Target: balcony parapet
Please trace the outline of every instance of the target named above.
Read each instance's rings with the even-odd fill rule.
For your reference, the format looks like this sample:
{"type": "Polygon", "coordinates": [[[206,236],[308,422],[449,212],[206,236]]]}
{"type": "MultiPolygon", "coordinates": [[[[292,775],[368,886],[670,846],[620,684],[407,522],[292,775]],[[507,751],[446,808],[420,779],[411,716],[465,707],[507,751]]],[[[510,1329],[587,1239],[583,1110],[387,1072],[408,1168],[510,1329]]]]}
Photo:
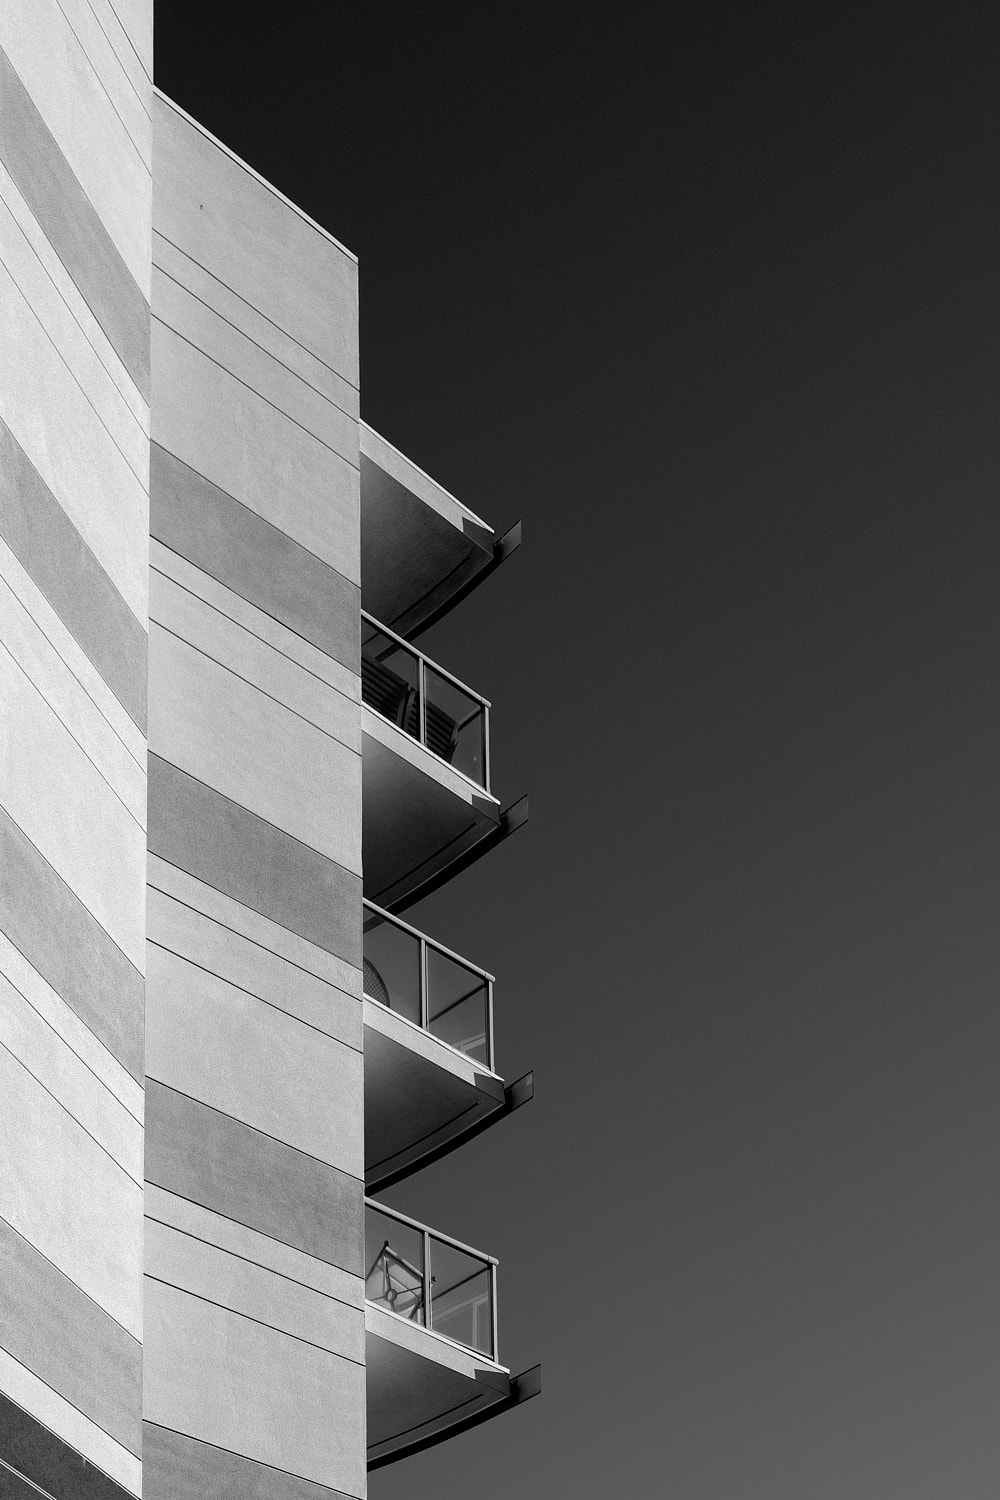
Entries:
{"type": "Polygon", "coordinates": [[[496,1259],[384,1206],[366,1199],[366,1301],[497,1365],[496,1259]]]}
{"type": "Polygon", "coordinates": [[[361,614],[362,702],[489,794],[490,790],[489,731],[490,702],[362,610],[361,614]]]}
{"type": "Polygon", "coordinates": [[[449,868],[468,856],[479,843],[504,834],[500,804],[490,790],[490,703],[379,622],[362,612],[363,788],[364,894],[390,909],[444,878],[449,868]]]}
{"type": "Polygon", "coordinates": [[[530,1077],[508,1090],[495,1070],[493,1023],[493,976],[369,901],[363,903],[363,957],[365,1082],[365,1177],[370,1189],[382,1188],[451,1150],[532,1097],[530,1077]]]}
{"type": "Polygon", "coordinates": [[[363,904],[364,995],[475,1063],[494,1073],[493,975],[366,899],[363,904]]]}
{"type": "Polygon", "coordinates": [[[540,1387],[540,1367],[513,1378],[497,1358],[497,1260],[380,1204],[366,1199],[365,1299],[368,1466],[372,1470],[407,1456],[503,1412],[536,1394],[540,1387]]]}

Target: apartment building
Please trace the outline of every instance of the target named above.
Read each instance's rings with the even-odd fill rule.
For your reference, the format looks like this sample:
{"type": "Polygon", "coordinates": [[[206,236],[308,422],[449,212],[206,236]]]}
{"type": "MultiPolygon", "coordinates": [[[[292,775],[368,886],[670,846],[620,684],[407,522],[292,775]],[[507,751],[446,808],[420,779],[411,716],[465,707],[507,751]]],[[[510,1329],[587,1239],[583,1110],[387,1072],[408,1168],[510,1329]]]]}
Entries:
{"type": "Polygon", "coordinates": [[[366,1471],[462,1431],[536,1393],[538,1368],[515,1376],[500,1360],[495,1260],[379,1203],[378,1192],[501,1119],[531,1095],[531,1077],[506,1084],[495,1068],[492,975],[413,926],[407,910],[520,826],[525,802],[503,808],[491,788],[489,703],[420,651],[419,634],[490,574],[515,547],[360,421],[357,258],[153,87],[150,0],[14,0],[0,8],[0,1100],[0,1492],[55,1500],[232,1496],[277,1500],[366,1495],[366,1471]]]}

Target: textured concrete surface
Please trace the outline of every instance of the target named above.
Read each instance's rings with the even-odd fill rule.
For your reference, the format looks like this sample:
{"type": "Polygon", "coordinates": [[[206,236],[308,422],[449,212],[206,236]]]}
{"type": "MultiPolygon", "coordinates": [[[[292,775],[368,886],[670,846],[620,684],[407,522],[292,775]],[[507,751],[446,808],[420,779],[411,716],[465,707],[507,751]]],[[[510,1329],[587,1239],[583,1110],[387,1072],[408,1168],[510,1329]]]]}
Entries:
{"type": "MultiPolygon", "coordinates": [[[[347,870],[361,872],[361,828],[355,811],[361,800],[361,759],[351,750],[202,649],[154,622],[150,634],[150,673],[156,687],[150,703],[150,751],[347,870]]],[[[243,670],[251,670],[250,651],[243,670]]]]}
{"type": "MultiPolygon", "coordinates": [[[[134,112],[128,129],[117,111],[107,84],[124,99],[127,86],[116,54],[113,61],[104,49],[93,61],[66,18],[58,0],[8,0],[0,12],[0,41],[77,184],[89,201],[126,274],[130,276],[138,294],[148,299],[151,276],[151,181],[148,164],[151,146],[151,128],[146,112],[134,112]]],[[[116,279],[108,299],[124,304],[128,295],[116,279]]],[[[88,265],[105,268],[88,245],[88,265]]],[[[141,102],[149,108],[148,88],[141,102]]],[[[92,30],[87,39],[92,44],[96,33],[92,30]]]]}
{"type": "Polygon", "coordinates": [[[140,1452],[140,1397],[142,1377],[141,1345],[24,1238],[0,1218],[0,1264],[5,1303],[4,1341],[10,1355],[70,1402],[135,1456],[140,1452]]]}
{"type": "Polygon", "coordinates": [[[149,850],[327,951],[361,965],[360,878],[218,792],[152,754],[149,758],[149,850]]]}
{"type": "Polygon", "coordinates": [[[359,667],[358,588],[310,551],[156,444],[152,446],[151,535],[244,599],[356,673],[359,667]]]}
{"type": "Polygon", "coordinates": [[[359,1180],[183,1094],[151,1081],[146,1090],[146,1180],[359,1276],[363,1268],[363,1188],[359,1180]]]}
{"type": "Polygon", "coordinates": [[[150,1344],[172,1350],[173,1358],[150,1361],[144,1375],[144,1402],[147,1420],[312,1481],[359,1495],[365,1491],[365,1459],[358,1440],[365,1423],[364,1367],[157,1281],[146,1279],[146,1314],[150,1344]]]}
{"type": "Polygon", "coordinates": [[[145,749],[148,502],[149,287],[151,278],[150,82],[131,41],[148,56],[152,5],[131,0],[116,13],[109,0],[12,0],[0,9],[0,500],[0,960],[0,1153],[5,1164],[0,1195],[4,1317],[0,1320],[0,1392],[15,1404],[0,1422],[0,1455],[60,1500],[140,1492],[145,844],[145,749]]]}
{"type": "Polygon", "coordinates": [[[202,1500],[209,1494],[216,1500],[334,1500],[345,1492],[319,1485],[258,1461],[245,1459],[229,1451],[146,1422],[143,1431],[143,1451],[149,1494],[169,1495],[171,1500],[202,1500]]]}
{"type": "MultiPolygon", "coordinates": [[[[3,1436],[3,1461],[27,1481],[22,1487],[28,1500],[38,1500],[39,1489],[53,1500],[122,1500],[127,1491],[38,1419],[10,1398],[0,1395],[0,1432],[3,1436]]],[[[13,1475],[5,1472],[0,1482],[6,1500],[13,1475]]],[[[22,1493],[15,1485],[8,1493],[12,1497],[22,1493]]]]}
{"type": "Polygon", "coordinates": [[[146,1019],[147,1076],[358,1178],[363,1175],[363,1067],[360,1053],[186,959],[151,943],[148,977],[159,998],[146,1019]]]}
{"type": "Polygon", "coordinates": [[[357,260],[273,188],[160,94],[153,99],[158,174],[155,189],[155,226],[160,233],[352,386],[358,386],[357,260]]]}
{"type": "MultiPolygon", "coordinates": [[[[0,1127],[4,1159],[12,1165],[4,1177],[0,1213],[61,1277],[57,1284],[76,1288],[71,1310],[64,1308],[66,1329],[71,1329],[84,1301],[117,1323],[135,1339],[141,1338],[142,1188],[32,1074],[25,1063],[0,1046],[0,1096],[5,1102],[0,1127]]],[[[29,1302],[10,1315],[33,1319],[38,1313],[29,1302]]]]}

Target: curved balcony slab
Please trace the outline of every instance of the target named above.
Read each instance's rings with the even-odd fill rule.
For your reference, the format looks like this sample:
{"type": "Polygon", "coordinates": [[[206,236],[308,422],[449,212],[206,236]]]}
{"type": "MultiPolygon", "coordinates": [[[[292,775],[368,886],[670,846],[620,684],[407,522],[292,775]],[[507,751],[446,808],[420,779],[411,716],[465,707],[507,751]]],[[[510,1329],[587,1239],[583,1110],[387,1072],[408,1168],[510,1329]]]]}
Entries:
{"type": "Polygon", "coordinates": [[[509,1407],[513,1387],[508,1369],[379,1307],[365,1303],[368,1458],[370,1467],[386,1460],[397,1450],[407,1450],[496,1406],[500,1411],[509,1407]]]}
{"type": "Polygon", "coordinates": [[[362,770],[364,895],[389,910],[499,828],[501,814],[499,801],[369,706],[364,704],[362,770]]]}
{"type": "Polygon", "coordinates": [[[361,534],[363,607],[401,635],[408,636],[433,616],[439,615],[453,595],[464,594],[479,575],[495,567],[494,531],[377,433],[361,423],[361,534]]]}
{"type": "Polygon", "coordinates": [[[445,1145],[451,1138],[468,1133],[477,1123],[505,1106],[504,1084],[499,1077],[407,1019],[366,997],[364,1001],[365,1119],[365,1181],[373,1185],[392,1175],[394,1179],[445,1145]]]}

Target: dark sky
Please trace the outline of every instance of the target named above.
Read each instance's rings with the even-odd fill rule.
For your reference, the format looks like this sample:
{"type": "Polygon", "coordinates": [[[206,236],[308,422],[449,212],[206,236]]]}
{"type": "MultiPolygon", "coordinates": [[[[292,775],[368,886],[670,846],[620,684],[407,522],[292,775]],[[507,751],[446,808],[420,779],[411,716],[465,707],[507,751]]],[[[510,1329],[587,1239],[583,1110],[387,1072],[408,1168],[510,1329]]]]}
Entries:
{"type": "Polygon", "coordinates": [[[543,1361],[542,1398],[370,1480],[371,1500],[654,1497],[700,1500],[992,1500],[1000,1493],[1000,1137],[998,1133],[1000,814],[999,382],[1000,378],[998,30],[983,5],[614,7],[277,6],[157,2],[159,85],[360,256],[363,416],[499,530],[523,519],[520,554],[420,644],[494,701],[494,774],[505,801],[530,791],[529,827],[408,917],[496,974],[498,1060],[508,1079],[535,1068],[534,1104],[389,1195],[390,1202],[500,1257],[500,1356],[515,1370],[543,1361]]]}

